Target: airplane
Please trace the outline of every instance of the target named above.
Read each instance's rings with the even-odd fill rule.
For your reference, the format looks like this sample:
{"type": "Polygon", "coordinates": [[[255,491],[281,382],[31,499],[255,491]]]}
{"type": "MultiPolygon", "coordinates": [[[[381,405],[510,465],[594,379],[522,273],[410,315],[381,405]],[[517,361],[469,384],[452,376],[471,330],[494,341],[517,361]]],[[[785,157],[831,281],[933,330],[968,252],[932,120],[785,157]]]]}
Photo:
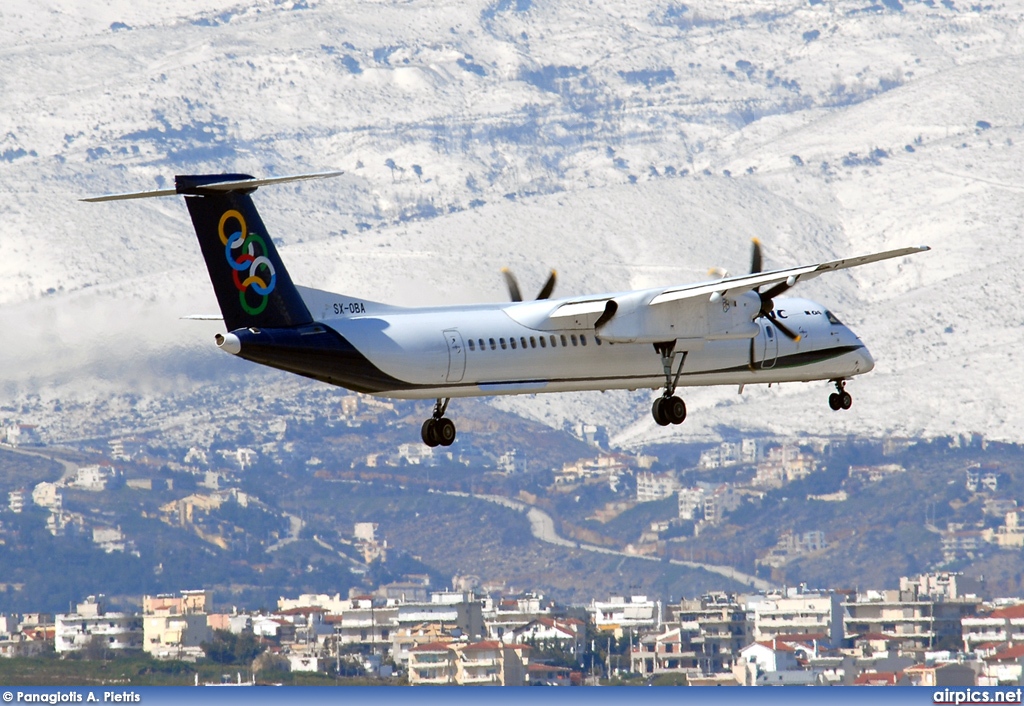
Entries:
{"type": "Polygon", "coordinates": [[[832,410],[848,410],[853,403],[845,382],[874,368],[874,361],[863,342],[826,307],[806,299],[781,296],[799,282],[830,272],[930,250],[927,246],[908,247],[810,265],[763,271],[761,245],[754,239],[750,273],[693,284],[552,299],[556,276],[554,270],[536,300],[524,301],[512,272],[504,271],[512,302],[424,307],[401,307],[293,284],[250,195],[261,186],[341,175],[339,171],[258,179],[246,174],[180,175],[172,188],[81,199],[93,202],[175,195],[184,196],[227,330],[214,338],[219,349],[242,358],[362,393],[389,398],[435,400],[433,412],[421,427],[421,439],[429,446],[451,446],[457,434],[454,422],[445,415],[452,398],[613,389],[661,389],[652,406],[652,417],[661,427],[683,423],[687,406],[676,393],[679,387],[764,384],[798,381],[827,381],[836,387],[827,400],[832,410]]]}

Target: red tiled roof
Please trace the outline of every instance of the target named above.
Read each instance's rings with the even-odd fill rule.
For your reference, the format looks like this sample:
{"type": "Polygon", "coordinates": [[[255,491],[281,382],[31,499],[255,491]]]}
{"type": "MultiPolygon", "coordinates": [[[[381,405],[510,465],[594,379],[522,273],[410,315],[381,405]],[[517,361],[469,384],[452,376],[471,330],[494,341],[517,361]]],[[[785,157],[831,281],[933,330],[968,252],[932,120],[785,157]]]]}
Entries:
{"type": "Polygon", "coordinates": [[[854,685],[895,685],[899,678],[899,674],[894,672],[866,672],[857,676],[854,681],[854,685]]]}
{"type": "Polygon", "coordinates": [[[1024,644],[1015,644],[999,652],[992,656],[984,658],[986,662],[991,662],[1016,661],[1022,657],[1024,657],[1024,644]]]}
{"type": "Polygon", "coordinates": [[[567,674],[571,671],[569,667],[561,667],[542,664],[529,664],[527,667],[528,672],[537,673],[539,672],[567,674]]]}
{"type": "Polygon", "coordinates": [[[997,649],[1001,647],[1007,643],[1005,642],[1000,642],[992,641],[979,644],[974,648],[977,650],[990,650],[997,649]]]}
{"type": "Polygon", "coordinates": [[[299,615],[310,615],[316,613],[324,613],[328,612],[327,609],[317,606],[306,606],[304,607],[297,607],[282,611],[278,611],[277,614],[282,616],[299,615]]]}
{"type": "Polygon", "coordinates": [[[770,640],[768,641],[759,641],[755,643],[773,650],[780,652],[795,652],[793,647],[780,640],[774,642],[770,640]]]}
{"type": "Polygon", "coordinates": [[[905,669],[903,673],[910,672],[924,672],[937,669],[940,666],[936,665],[931,666],[921,663],[923,664],[916,664],[905,669]]]}
{"type": "Polygon", "coordinates": [[[464,649],[467,650],[487,650],[500,649],[504,646],[503,643],[496,641],[483,641],[467,645],[464,649]]]}
{"type": "Polygon", "coordinates": [[[997,609],[991,612],[988,617],[1002,619],[1015,619],[1024,618],[1024,604],[1018,604],[997,609]]]}

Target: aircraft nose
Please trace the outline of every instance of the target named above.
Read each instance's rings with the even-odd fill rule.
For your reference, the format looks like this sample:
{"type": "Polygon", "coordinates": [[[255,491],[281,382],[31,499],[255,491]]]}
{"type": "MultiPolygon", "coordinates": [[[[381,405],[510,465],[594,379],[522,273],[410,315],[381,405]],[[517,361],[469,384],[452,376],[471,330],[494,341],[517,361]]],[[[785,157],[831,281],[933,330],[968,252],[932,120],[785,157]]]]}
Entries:
{"type": "Polygon", "coordinates": [[[875,362],[868,349],[863,345],[857,352],[857,363],[860,373],[866,373],[870,371],[874,368],[875,362]]]}

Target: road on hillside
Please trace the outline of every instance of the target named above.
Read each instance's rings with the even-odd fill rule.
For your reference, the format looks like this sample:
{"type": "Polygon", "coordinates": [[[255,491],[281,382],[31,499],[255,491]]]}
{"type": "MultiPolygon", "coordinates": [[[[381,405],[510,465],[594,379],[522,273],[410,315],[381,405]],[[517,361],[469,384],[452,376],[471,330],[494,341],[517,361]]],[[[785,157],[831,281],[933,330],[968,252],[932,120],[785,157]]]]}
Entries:
{"type": "MultiPolygon", "coordinates": [[[[473,494],[450,491],[445,494],[461,497],[470,497],[498,504],[526,514],[530,523],[532,535],[538,540],[559,546],[647,561],[663,561],[661,558],[634,554],[595,545],[576,542],[562,537],[556,531],[553,518],[541,509],[522,502],[501,496],[473,494]]],[[[746,574],[732,567],[690,561],[671,559],[669,563],[680,566],[702,570],[720,575],[754,589],[767,591],[776,588],[772,583],[752,575],[746,574]]]]}
{"type": "Polygon", "coordinates": [[[32,451],[5,444],[0,444],[1,449],[14,453],[27,456],[32,456],[55,462],[59,464],[63,467],[64,471],[60,479],[61,482],[66,482],[71,480],[76,476],[79,466],[75,463],[58,457],[52,454],[39,451],[32,451]]]}

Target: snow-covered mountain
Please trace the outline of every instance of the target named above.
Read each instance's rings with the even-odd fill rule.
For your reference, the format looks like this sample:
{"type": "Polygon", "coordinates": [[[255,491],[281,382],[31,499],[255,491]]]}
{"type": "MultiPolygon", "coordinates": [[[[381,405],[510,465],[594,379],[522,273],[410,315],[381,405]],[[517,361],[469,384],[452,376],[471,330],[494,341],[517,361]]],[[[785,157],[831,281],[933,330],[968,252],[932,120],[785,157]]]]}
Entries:
{"type": "Polygon", "coordinates": [[[761,237],[769,265],[789,265],[907,245],[929,244],[932,252],[816,279],[798,291],[827,305],[860,334],[877,360],[875,372],[850,384],[854,410],[832,415],[824,383],[752,389],[687,390],[690,417],[682,428],[660,429],[649,419],[650,392],[505,398],[494,404],[559,425],[565,419],[607,422],[625,445],[671,436],[713,437],[722,426],[777,432],[939,434],[976,430],[992,438],[1024,440],[1020,216],[1024,211],[1023,4],[882,0],[617,1],[464,0],[456,2],[152,0],[82,3],[71,0],[11,0],[0,9],[0,258],[0,387],[9,400],[134,393],[157,396],[227,375],[260,374],[212,349],[217,324],[180,321],[182,315],[217,311],[212,291],[180,199],[84,205],[82,195],[157,188],[179,173],[238,171],[266,175],[341,168],[341,179],[260,190],[256,200],[296,282],[404,304],[503,299],[500,267],[510,264],[528,291],[556,267],[562,294],[695,281],[716,265],[738,273],[748,266],[750,237],[761,237]]]}

